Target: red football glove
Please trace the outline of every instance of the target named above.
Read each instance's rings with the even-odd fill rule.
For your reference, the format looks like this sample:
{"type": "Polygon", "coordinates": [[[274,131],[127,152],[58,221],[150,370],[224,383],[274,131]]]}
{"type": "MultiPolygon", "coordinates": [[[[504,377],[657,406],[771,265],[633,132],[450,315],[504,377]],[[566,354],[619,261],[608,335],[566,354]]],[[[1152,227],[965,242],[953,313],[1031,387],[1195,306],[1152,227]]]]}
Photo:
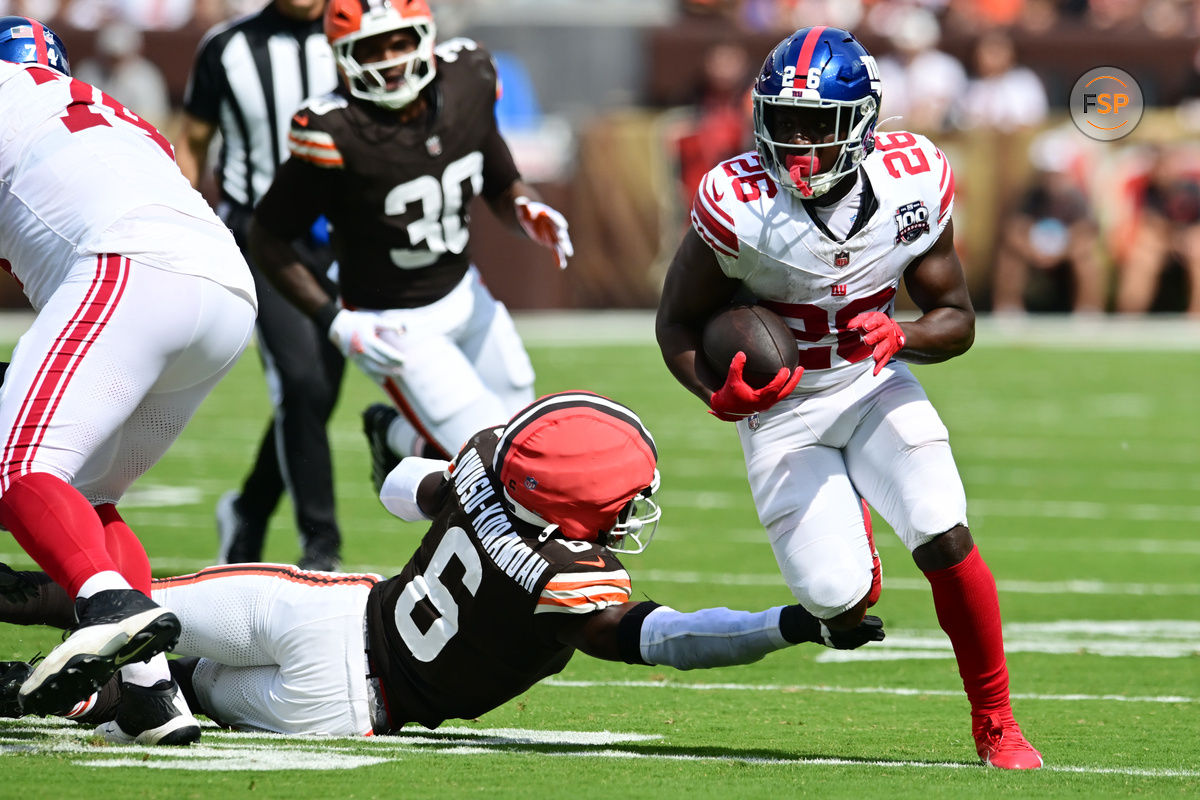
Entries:
{"type": "Polygon", "coordinates": [[[876,311],[859,314],[848,322],[846,329],[859,331],[865,344],[873,347],[872,355],[875,361],[874,375],[877,375],[893,356],[905,346],[905,337],[899,324],[885,313],[876,311]]]}
{"type": "Polygon", "coordinates": [[[790,371],[784,366],[765,387],[756,390],[744,381],[743,371],[747,358],[744,352],[740,351],[734,355],[724,385],[710,397],[710,413],[724,421],[737,421],[753,413],[764,411],[792,392],[799,382],[803,373],[802,366],[790,371]]]}

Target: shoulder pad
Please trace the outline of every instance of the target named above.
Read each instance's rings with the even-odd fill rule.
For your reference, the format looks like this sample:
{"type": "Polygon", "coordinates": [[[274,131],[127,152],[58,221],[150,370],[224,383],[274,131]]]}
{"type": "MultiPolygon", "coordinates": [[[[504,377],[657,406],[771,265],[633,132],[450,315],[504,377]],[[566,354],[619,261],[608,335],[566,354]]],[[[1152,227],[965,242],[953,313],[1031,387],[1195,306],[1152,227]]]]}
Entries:
{"type": "Polygon", "coordinates": [[[751,151],[720,163],[702,178],[693,201],[690,217],[694,229],[716,253],[733,258],[738,255],[739,247],[735,220],[737,203],[754,203],[764,196],[771,198],[777,194],[778,187],[761,166],[757,153],[751,151]]]}
{"type": "Polygon", "coordinates": [[[939,226],[944,225],[952,212],[955,186],[953,171],[945,154],[923,135],[904,131],[889,131],[876,134],[876,151],[874,157],[879,158],[883,172],[889,178],[902,183],[907,190],[910,186],[930,210],[931,216],[939,226]]]}
{"type": "Polygon", "coordinates": [[[456,37],[439,43],[435,48],[435,54],[438,59],[448,63],[455,62],[469,53],[477,52],[486,57],[490,60],[490,56],[485,49],[474,40],[466,37],[456,37]]]}
{"type": "Polygon", "coordinates": [[[334,91],[308,99],[300,109],[316,116],[323,116],[333,111],[348,107],[350,101],[344,94],[334,91]]]}

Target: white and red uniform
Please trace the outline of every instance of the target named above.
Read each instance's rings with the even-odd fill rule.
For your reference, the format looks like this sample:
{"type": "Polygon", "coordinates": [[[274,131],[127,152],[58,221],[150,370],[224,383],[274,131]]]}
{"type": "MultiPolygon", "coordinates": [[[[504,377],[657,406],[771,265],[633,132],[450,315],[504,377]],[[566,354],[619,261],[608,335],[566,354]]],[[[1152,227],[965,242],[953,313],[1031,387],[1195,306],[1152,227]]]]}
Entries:
{"type": "Polygon", "coordinates": [[[229,232],[178,171],[170,145],[160,133],[95,88],[42,65],[0,62],[0,265],[19,282],[38,316],[17,345],[0,394],[0,431],[4,437],[0,494],[18,477],[32,472],[50,473],[76,486],[93,504],[112,503],[165,452],[205,396],[234,363],[250,339],[257,301],[249,271],[229,232]]]}
{"type": "Polygon", "coordinates": [[[910,551],[966,520],[965,494],[949,448],[947,431],[908,366],[892,361],[875,377],[871,352],[857,332],[844,330],[853,317],[868,310],[892,313],[899,280],[911,263],[929,250],[950,221],[954,195],[954,176],[944,155],[923,136],[904,132],[878,133],[876,150],[860,165],[859,178],[866,190],[847,239],[837,240],[795,195],[780,188],[761,167],[757,153],[747,153],[721,163],[704,177],[692,209],[692,225],[712,249],[724,274],[741,281],[760,303],[782,315],[796,337],[804,376],[794,393],[768,410],[737,423],[755,502],[785,579],[796,597],[813,615],[827,619],[853,606],[871,585],[871,555],[864,532],[859,496],[883,514],[910,551]]]}

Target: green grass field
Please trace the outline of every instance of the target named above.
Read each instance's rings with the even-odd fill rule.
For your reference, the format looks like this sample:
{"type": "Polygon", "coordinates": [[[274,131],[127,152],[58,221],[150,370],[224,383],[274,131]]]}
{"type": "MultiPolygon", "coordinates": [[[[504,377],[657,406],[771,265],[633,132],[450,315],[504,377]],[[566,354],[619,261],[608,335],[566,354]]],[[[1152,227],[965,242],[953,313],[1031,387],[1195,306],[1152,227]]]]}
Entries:
{"type": "MultiPolygon", "coordinates": [[[[1003,773],[978,766],[969,732],[968,709],[947,640],[937,626],[927,584],[885,524],[877,520],[885,586],[877,612],[887,624],[888,641],[850,654],[801,645],[742,668],[689,672],[626,666],[577,657],[561,675],[480,719],[364,741],[238,735],[207,727],[201,744],[179,751],[107,746],[81,727],[40,720],[0,720],[0,798],[287,797],[523,797],[740,798],[802,795],[852,797],[1200,797],[1200,475],[1200,327],[1181,323],[1105,328],[1051,326],[1016,335],[983,325],[975,349],[953,362],[916,369],[947,424],[968,492],[972,529],[1000,584],[1016,716],[1047,761],[1040,773],[1003,773]]],[[[672,381],[650,340],[648,316],[632,315],[600,327],[619,334],[608,344],[581,344],[606,338],[585,319],[522,320],[542,392],[589,387],[635,407],[655,433],[661,452],[663,522],[649,551],[626,559],[636,594],[686,610],[712,605],[757,609],[790,601],[752,507],[735,434],[672,381]]],[[[249,352],[164,459],[132,491],[121,508],[149,551],[156,574],[180,574],[210,563],[217,547],[211,510],[218,496],[241,480],[267,417],[267,400],[257,358],[249,352]]],[[[391,518],[372,496],[358,413],[380,395],[361,375],[351,374],[332,427],[346,568],[391,572],[405,562],[423,530],[391,518]]],[[[50,629],[0,628],[0,658],[29,657],[59,641],[50,629]]],[[[271,529],[267,557],[290,562],[300,550],[285,501],[271,529]]],[[[7,537],[0,558],[17,567],[32,564],[7,537]]]]}

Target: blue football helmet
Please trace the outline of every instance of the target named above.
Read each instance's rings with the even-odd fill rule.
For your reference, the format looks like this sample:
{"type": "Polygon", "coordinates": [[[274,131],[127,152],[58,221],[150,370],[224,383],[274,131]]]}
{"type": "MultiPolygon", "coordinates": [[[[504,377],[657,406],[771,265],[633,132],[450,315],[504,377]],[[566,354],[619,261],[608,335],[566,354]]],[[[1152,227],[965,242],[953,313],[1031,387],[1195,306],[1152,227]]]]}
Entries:
{"type": "Polygon", "coordinates": [[[39,63],[50,67],[68,76],[71,75],[67,52],[59,37],[49,28],[34,19],[21,16],[2,16],[0,20],[0,60],[16,63],[39,63]]]}
{"type": "Polygon", "coordinates": [[[752,90],[756,147],[765,169],[780,185],[805,200],[821,196],[853,171],[874,148],[874,129],[878,118],[881,99],[879,72],[875,60],[849,31],[825,26],[801,28],[778,44],[767,57],[752,90]],[[837,147],[837,157],[826,170],[821,170],[817,152],[837,147]]]}

